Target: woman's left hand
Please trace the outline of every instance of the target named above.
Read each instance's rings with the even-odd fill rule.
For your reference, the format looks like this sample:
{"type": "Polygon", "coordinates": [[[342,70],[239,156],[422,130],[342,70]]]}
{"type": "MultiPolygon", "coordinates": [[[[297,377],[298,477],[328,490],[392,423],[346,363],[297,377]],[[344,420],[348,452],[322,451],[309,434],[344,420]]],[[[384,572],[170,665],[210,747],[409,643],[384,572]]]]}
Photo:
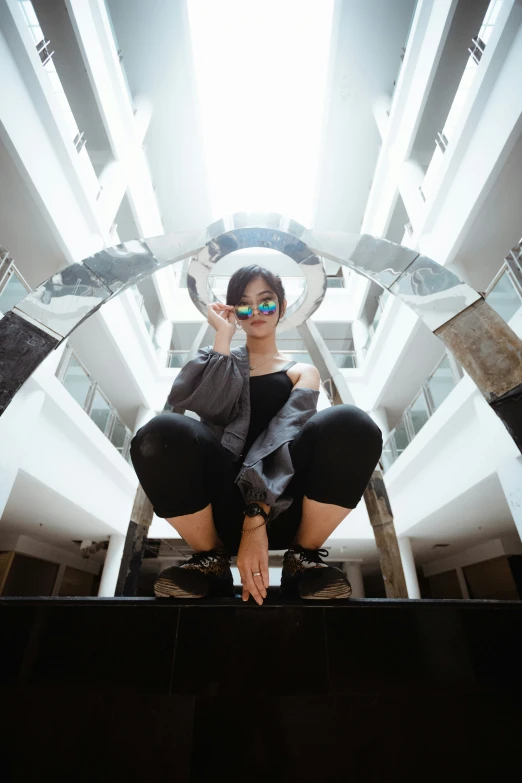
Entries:
{"type": "MultiPolygon", "coordinates": [[[[237,556],[237,566],[239,570],[243,587],[242,596],[243,601],[247,601],[250,594],[254,599],[261,606],[267,595],[267,590],[269,583],[268,558],[268,538],[266,524],[250,532],[243,533],[237,556]],[[260,576],[254,576],[257,572],[260,576]]],[[[260,518],[253,519],[246,516],[242,527],[247,530],[248,526],[253,527],[260,524],[260,518]]]]}

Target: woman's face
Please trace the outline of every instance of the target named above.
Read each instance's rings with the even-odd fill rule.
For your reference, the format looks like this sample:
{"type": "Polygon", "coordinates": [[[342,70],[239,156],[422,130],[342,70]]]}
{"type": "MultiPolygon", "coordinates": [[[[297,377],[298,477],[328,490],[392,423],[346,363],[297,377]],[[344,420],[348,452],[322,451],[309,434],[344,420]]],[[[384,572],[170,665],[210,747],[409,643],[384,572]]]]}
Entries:
{"type": "MultiPolygon", "coordinates": [[[[252,280],[246,287],[241,298],[236,306],[250,306],[253,311],[252,316],[244,320],[238,319],[236,313],[236,319],[246,333],[254,335],[264,336],[276,328],[279,318],[285,312],[280,310],[277,295],[266,281],[262,277],[252,280]],[[275,307],[268,305],[269,301],[275,303],[275,307]],[[257,309],[261,305],[261,310],[257,309]]],[[[284,304],[286,307],[286,299],[284,304]]]]}

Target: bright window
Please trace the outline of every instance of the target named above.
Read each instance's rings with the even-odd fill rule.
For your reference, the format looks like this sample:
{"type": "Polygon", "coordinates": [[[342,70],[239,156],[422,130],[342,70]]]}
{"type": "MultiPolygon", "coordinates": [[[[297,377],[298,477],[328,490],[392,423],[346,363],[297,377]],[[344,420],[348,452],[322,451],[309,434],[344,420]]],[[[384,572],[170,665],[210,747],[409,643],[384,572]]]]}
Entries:
{"type": "Polygon", "coordinates": [[[189,0],[188,5],[211,200],[214,219],[238,211],[274,211],[288,215],[306,225],[312,222],[321,139],[333,9],[333,0],[189,0]]]}

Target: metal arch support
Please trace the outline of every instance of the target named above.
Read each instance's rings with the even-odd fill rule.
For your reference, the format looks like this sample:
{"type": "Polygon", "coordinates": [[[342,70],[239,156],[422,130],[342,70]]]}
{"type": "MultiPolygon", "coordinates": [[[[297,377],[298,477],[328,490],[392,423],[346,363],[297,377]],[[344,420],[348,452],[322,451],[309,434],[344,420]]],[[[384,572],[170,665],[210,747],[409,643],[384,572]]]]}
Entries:
{"type": "MultiPolygon", "coordinates": [[[[522,451],[522,342],[480,295],[449,270],[413,250],[373,236],[308,230],[297,222],[275,213],[238,213],[212,224],[208,229],[160,236],[145,240],[135,240],[101,251],[79,263],[68,266],[36,288],[0,320],[0,416],[24,382],[49,353],[68,337],[80,324],[116,295],[162,268],[186,258],[198,257],[201,267],[212,264],[225,254],[244,247],[267,247],[290,255],[309,275],[307,288],[290,313],[285,328],[294,328],[305,313],[309,316],[320,303],[322,272],[319,257],[329,258],[374,281],[408,305],[446,345],[474,380],[484,397],[503,421],[518,446],[522,451]]],[[[189,290],[197,307],[205,306],[196,276],[189,290]]]]}

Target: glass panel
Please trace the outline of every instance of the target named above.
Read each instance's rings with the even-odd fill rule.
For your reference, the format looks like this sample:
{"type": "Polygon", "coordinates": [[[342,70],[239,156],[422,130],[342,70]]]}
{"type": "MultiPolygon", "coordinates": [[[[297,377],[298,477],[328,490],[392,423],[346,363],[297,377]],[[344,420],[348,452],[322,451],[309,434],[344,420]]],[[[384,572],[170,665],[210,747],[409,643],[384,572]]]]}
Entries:
{"type": "Polygon", "coordinates": [[[415,434],[419,432],[430,417],[427,402],[424,393],[422,392],[414,401],[409,408],[409,413],[412,426],[415,434]]]}
{"type": "Polygon", "coordinates": [[[499,279],[486,298],[487,302],[507,323],[522,305],[522,299],[518,293],[508,273],[506,271],[499,279]]]}
{"type": "Polygon", "coordinates": [[[344,288],[344,278],[338,277],[327,277],[327,287],[330,288],[344,288]]]}
{"type": "Polygon", "coordinates": [[[83,407],[85,407],[85,403],[92,384],[91,380],[88,376],[83,368],[73,355],[70,360],[62,383],[74,399],[83,407]]]}
{"type": "Polygon", "coordinates": [[[337,367],[342,368],[356,368],[355,355],[351,353],[338,353],[332,352],[332,356],[335,362],[337,367]]]}
{"type": "Polygon", "coordinates": [[[455,386],[452,370],[447,356],[441,362],[427,383],[434,410],[437,409],[455,386]]]}
{"type": "Polygon", "coordinates": [[[106,432],[107,426],[111,412],[110,406],[100,392],[96,390],[94,397],[90,415],[92,419],[104,434],[106,432]]]}
{"type": "Polygon", "coordinates": [[[294,361],[299,362],[308,363],[313,365],[313,362],[308,352],[296,351],[282,351],[283,355],[290,361],[294,361]]]}
{"type": "Polygon", "coordinates": [[[384,471],[388,470],[389,468],[394,462],[396,458],[394,453],[393,444],[394,439],[392,435],[384,445],[381,457],[381,461],[383,466],[384,471]]]}
{"type": "Polygon", "coordinates": [[[141,315],[146,328],[149,335],[152,338],[154,334],[155,328],[150,319],[145,306],[143,302],[140,309],[141,315]]]}
{"type": "Polygon", "coordinates": [[[127,428],[125,426],[120,420],[116,418],[114,424],[110,440],[120,453],[122,452],[125,445],[125,441],[127,432],[127,428]]]}
{"type": "Polygon", "coordinates": [[[6,285],[0,293],[0,311],[3,315],[10,310],[24,298],[28,292],[15,274],[12,274],[6,285]]]}
{"type": "Polygon", "coordinates": [[[401,422],[397,426],[394,432],[394,439],[396,450],[397,457],[401,455],[402,453],[407,447],[409,443],[409,439],[406,427],[405,421],[401,419],[401,422]]]}
{"type": "Polygon", "coordinates": [[[187,357],[188,353],[170,353],[169,356],[168,368],[179,368],[183,367],[187,357]]]}

